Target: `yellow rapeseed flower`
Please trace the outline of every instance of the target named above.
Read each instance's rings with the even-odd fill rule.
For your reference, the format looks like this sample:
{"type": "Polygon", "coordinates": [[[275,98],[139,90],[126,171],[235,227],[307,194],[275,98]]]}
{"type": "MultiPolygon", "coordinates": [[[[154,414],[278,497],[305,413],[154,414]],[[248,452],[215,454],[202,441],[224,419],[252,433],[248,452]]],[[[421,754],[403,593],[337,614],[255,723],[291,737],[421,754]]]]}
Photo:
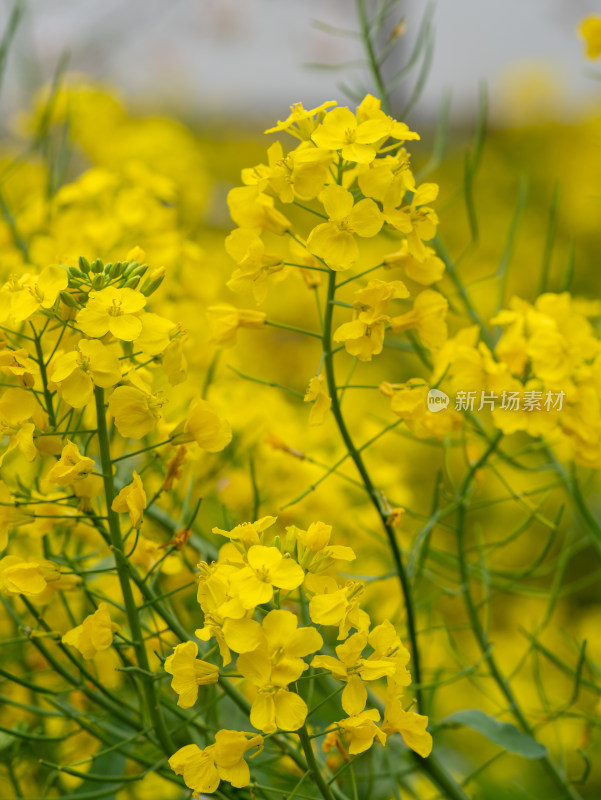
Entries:
{"type": "Polygon", "coordinates": [[[179,696],[177,704],[182,708],[191,708],[198,698],[198,686],[211,684],[217,682],[219,675],[218,667],[197,658],[198,648],[194,642],[189,641],[178,645],[174,649],[174,653],[167,658],[164,665],[165,671],[173,676],[171,684],[172,688],[179,696]]]}

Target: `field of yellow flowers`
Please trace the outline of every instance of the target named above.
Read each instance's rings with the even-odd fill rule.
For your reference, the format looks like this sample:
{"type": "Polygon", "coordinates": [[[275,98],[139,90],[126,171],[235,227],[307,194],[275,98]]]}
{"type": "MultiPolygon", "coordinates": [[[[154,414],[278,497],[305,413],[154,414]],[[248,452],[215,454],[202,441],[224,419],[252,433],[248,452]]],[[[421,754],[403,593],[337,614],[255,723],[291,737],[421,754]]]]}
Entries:
{"type": "MultiPolygon", "coordinates": [[[[133,115],[110,87],[66,75],[19,116],[18,132],[0,148],[0,788],[1,800],[50,798],[140,800],[214,796],[242,800],[499,800],[598,799],[601,795],[601,498],[601,309],[598,258],[601,117],[486,131],[484,109],[472,138],[416,130],[397,115],[376,68],[373,91],[344,105],[327,99],[315,109],[295,103],[261,135],[243,129],[195,130],[175,119],[133,115]]],[[[601,21],[590,17],[581,28],[591,58],[601,54],[601,21]]]]}

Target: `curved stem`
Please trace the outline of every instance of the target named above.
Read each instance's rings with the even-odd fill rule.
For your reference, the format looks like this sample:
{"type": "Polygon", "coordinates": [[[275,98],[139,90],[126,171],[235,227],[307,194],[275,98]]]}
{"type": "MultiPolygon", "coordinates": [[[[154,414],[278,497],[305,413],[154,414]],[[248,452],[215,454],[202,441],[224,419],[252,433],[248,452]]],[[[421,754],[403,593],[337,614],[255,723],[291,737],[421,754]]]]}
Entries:
{"type": "MultiPolygon", "coordinates": [[[[480,620],[475,602],[471,592],[465,546],[465,520],[467,505],[467,496],[474,475],[485,463],[496,448],[503,434],[498,431],[482,455],[470,468],[460,488],[457,510],[457,531],[458,555],[462,592],[472,630],[483,656],[487,663],[492,677],[508,703],[512,714],[524,732],[534,737],[534,732],[518,703],[509,683],[503,675],[492,653],[492,648],[485,630],[480,620]]],[[[580,795],[565,780],[549,756],[544,756],[541,760],[543,767],[560,791],[562,796],[571,800],[580,800],[580,795]]]]}
{"type": "MultiPolygon", "coordinates": [[[[408,633],[410,641],[413,667],[413,678],[417,684],[421,684],[421,673],[413,599],[409,579],[405,568],[393,525],[389,522],[389,514],[383,504],[381,496],[375,487],[367,470],[360,452],[356,447],[349,432],[342,414],[337,388],[334,365],[332,345],[332,329],[334,305],[333,301],[336,289],[336,272],[331,271],[329,277],[327,301],[324,319],[323,344],[324,356],[324,365],[329,392],[332,402],[332,411],[341,435],[351,458],[355,464],[363,482],[366,491],[382,522],[389,544],[405,603],[408,633]]],[[[421,688],[415,688],[417,709],[422,709],[422,697],[421,688]]]]}
{"type": "Polygon", "coordinates": [[[155,728],[161,747],[169,756],[174,750],[163,718],[150,669],[136,604],[130,582],[129,565],[124,553],[119,517],[111,508],[113,500],[116,494],[113,477],[113,468],[105,413],[104,390],[99,387],[95,387],[98,438],[104,486],[110,538],[126,611],[131,631],[134,648],[139,667],[150,675],[141,674],[141,679],[151,721],[155,728]]]}

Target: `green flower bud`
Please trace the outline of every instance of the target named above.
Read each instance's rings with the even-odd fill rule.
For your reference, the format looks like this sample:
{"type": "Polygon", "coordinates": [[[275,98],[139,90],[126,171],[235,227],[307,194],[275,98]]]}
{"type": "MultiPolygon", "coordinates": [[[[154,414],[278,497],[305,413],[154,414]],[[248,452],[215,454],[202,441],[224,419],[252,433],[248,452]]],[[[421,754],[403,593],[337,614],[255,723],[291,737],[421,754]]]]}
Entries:
{"type": "Polygon", "coordinates": [[[134,276],[128,279],[124,285],[123,288],[128,288],[135,289],[138,285],[140,281],[140,276],[134,276]]]}
{"type": "Polygon", "coordinates": [[[60,300],[66,305],[73,308],[77,308],[78,304],[73,295],[66,291],[61,291],[59,294],[60,300]]]}

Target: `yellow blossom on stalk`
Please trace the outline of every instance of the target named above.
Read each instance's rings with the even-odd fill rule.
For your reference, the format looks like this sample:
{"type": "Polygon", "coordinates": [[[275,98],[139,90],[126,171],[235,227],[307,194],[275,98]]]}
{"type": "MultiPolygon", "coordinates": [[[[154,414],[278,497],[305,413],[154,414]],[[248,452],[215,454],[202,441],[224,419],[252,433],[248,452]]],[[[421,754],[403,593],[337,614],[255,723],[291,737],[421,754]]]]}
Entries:
{"type": "Polygon", "coordinates": [[[438,220],[436,213],[426,205],[434,201],[438,194],[439,185],[432,183],[425,183],[416,188],[409,206],[404,206],[397,208],[384,206],[383,215],[388,223],[407,236],[408,252],[420,261],[425,260],[428,254],[423,241],[428,241],[435,236],[438,220]]]}
{"type": "Polygon", "coordinates": [[[304,142],[297,148],[285,155],[281,144],[278,140],[267,149],[268,165],[260,164],[255,167],[242,170],[242,181],[248,185],[257,185],[261,190],[277,196],[283,203],[292,203],[296,197],[306,200],[316,197],[329,179],[329,168],[333,157],[330,151],[315,147],[312,143],[304,142]]]}
{"type": "Polygon", "coordinates": [[[52,308],[60,292],[66,289],[68,284],[68,276],[66,270],[59,266],[49,266],[41,271],[40,276],[27,277],[19,291],[13,292],[11,296],[10,317],[17,322],[21,322],[27,319],[41,308],[48,309],[52,308]]]}
{"type": "Polygon", "coordinates": [[[92,401],[94,385],[104,388],[112,387],[121,380],[121,368],[119,359],[114,349],[103,345],[100,341],[82,339],[77,345],[77,349],[60,355],[51,362],[48,372],[50,380],[59,385],[61,397],[70,405],[76,408],[82,408],[92,401]]]}
{"type": "Polygon", "coordinates": [[[378,709],[368,709],[359,713],[338,721],[336,724],[340,727],[342,733],[348,741],[348,754],[355,755],[364,752],[372,746],[375,738],[384,746],[387,736],[375,723],[381,718],[378,709]]]}
{"type": "Polygon", "coordinates": [[[20,451],[28,461],[34,461],[37,455],[37,451],[33,439],[35,424],[30,421],[36,413],[37,405],[32,393],[19,388],[8,388],[0,397],[0,437],[8,437],[8,446],[0,455],[0,467],[7,454],[16,449],[20,451]]]}
{"type": "MultiPolygon", "coordinates": [[[[312,662],[312,667],[328,669],[335,678],[346,682],[341,701],[345,712],[350,715],[358,714],[364,709],[367,698],[367,691],[363,682],[374,680],[395,674],[399,668],[406,672],[405,668],[409,655],[398,639],[392,625],[388,621],[377,627],[368,635],[364,632],[358,632],[349,637],[346,641],[336,647],[337,658],[326,655],[317,655],[312,662]],[[391,642],[397,642],[397,648],[402,648],[401,658],[404,663],[400,666],[396,649],[384,651],[378,648],[376,643],[384,637],[389,638],[391,642]],[[367,659],[361,656],[368,643],[375,650],[367,659]]],[[[406,673],[406,684],[411,680],[406,673]]]]}
{"type": "Polygon", "coordinates": [[[309,140],[313,132],[323,117],[326,109],[336,105],[336,101],[330,100],[312,109],[304,109],[301,101],[290,106],[291,114],[283,121],[278,121],[277,125],[264,131],[265,134],[284,131],[302,140],[309,140]]]}
{"type": "Polygon", "coordinates": [[[137,529],[141,526],[143,519],[143,512],[146,507],[147,498],[144,489],[142,481],[137,472],[133,470],[133,481],[122,489],[112,502],[111,509],[121,513],[129,513],[130,523],[133,528],[137,529]]]}
{"type": "Polygon", "coordinates": [[[245,186],[232,188],[226,197],[232,219],[242,229],[249,228],[259,230],[265,230],[278,235],[283,235],[291,226],[289,220],[279,211],[274,206],[274,199],[261,191],[258,186],[245,186]]]}
{"type": "Polygon", "coordinates": [[[361,361],[368,361],[383,351],[385,331],[390,322],[390,318],[382,315],[374,317],[361,313],[356,319],[339,326],[332,337],[335,342],[343,342],[348,353],[361,361]]]}
{"type": "Polygon", "coordinates": [[[76,481],[87,477],[89,472],[96,466],[94,460],[81,454],[77,445],[69,440],[67,442],[63,449],[59,460],[55,463],[46,476],[46,480],[51,484],[68,485],[76,481]]]}
{"type": "Polygon", "coordinates": [[[207,313],[211,335],[211,342],[219,347],[226,347],[233,346],[236,342],[236,335],[239,328],[259,329],[263,327],[266,317],[264,312],[246,309],[240,309],[228,304],[220,304],[220,305],[208,307],[207,313]]]}
{"type": "Polygon", "coordinates": [[[432,414],[428,408],[428,399],[429,386],[423,379],[417,378],[400,385],[393,386],[385,382],[380,385],[380,391],[385,395],[391,398],[391,411],[401,418],[412,432],[421,437],[430,436],[441,437],[461,427],[462,423],[461,415],[453,409],[446,409],[440,413],[432,414]]]}
{"type": "Polygon", "coordinates": [[[134,350],[143,352],[148,355],[157,355],[164,352],[170,344],[173,335],[178,327],[177,324],[154,313],[145,313],[138,318],[142,327],[141,332],[134,341],[134,350]]]}
{"type": "Polygon", "coordinates": [[[314,572],[324,569],[335,560],[354,561],[356,556],[352,548],[342,545],[329,545],[333,526],[318,521],[310,524],[307,530],[300,529],[295,526],[290,526],[286,528],[287,533],[286,542],[295,542],[299,561],[303,569],[314,572]]]}
{"type": "Polygon", "coordinates": [[[70,630],[64,634],[61,641],[78,649],[85,659],[90,659],[111,647],[114,634],[120,627],[110,619],[110,606],[106,603],[100,603],[97,610],[92,614],[85,618],[82,624],[70,630]]]}
{"type": "Polygon", "coordinates": [[[79,498],[79,509],[90,513],[93,509],[91,500],[99,496],[104,489],[103,478],[99,475],[95,475],[89,474],[88,476],[78,479],[72,486],[73,493],[79,498]]]}
{"type": "Polygon", "coordinates": [[[381,230],[383,219],[376,203],[370,199],[364,199],[355,204],[351,192],[341,186],[329,185],[318,195],[328,217],[328,221],[318,225],[311,231],[306,244],[308,250],[320,258],[332,269],[337,271],[349,269],[355,264],[359,256],[359,250],[354,234],[364,237],[373,237],[381,230]]]}
{"type": "Polygon", "coordinates": [[[184,352],[184,336],[178,335],[171,339],[169,344],[162,355],[162,369],[172,387],[180,384],[186,379],[187,369],[187,361],[184,352]]]}
{"type": "Polygon", "coordinates": [[[319,649],[323,643],[321,635],[312,627],[297,628],[297,619],[293,613],[282,610],[271,610],[264,619],[260,630],[251,629],[258,645],[254,650],[241,654],[237,661],[237,668],[258,690],[251,709],[250,719],[253,726],[265,733],[272,733],[278,730],[296,730],[304,724],[308,710],[305,702],[300,696],[288,690],[288,685],[297,680],[308,667],[303,658],[319,649]]]}
{"type": "Polygon", "coordinates": [[[334,341],[344,342],[346,351],[360,360],[365,361],[371,360],[372,356],[382,352],[384,341],[385,331],[391,321],[390,317],[382,313],[392,299],[408,297],[409,293],[402,281],[395,281],[387,282],[379,280],[371,280],[366,287],[355,292],[355,319],[338,327],[333,336],[334,341]]]}
{"type": "Polygon", "coordinates": [[[388,737],[394,733],[400,733],[407,746],[424,758],[431,754],[433,742],[431,734],[426,730],[428,723],[428,717],[412,712],[405,711],[402,707],[400,695],[396,691],[391,690],[385,705],[384,717],[381,728],[388,737]]]}
{"type": "Polygon", "coordinates": [[[304,402],[312,402],[313,404],[309,416],[309,425],[320,425],[324,423],[331,407],[332,401],[329,395],[324,391],[323,380],[321,376],[314,376],[310,381],[304,397],[304,402]]]}
{"type": "Polygon", "coordinates": [[[249,548],[247,555],[247,565],[234,575],[232,579],[232,586],[239,598],[244,608],[249,609],[272,600],[274,587],[290,591],[301,585],[304,579],[304,571],[296,561],[290,557],[286,557],[275,547],[269,547],[261,545],[254,545],[249,548]]]}
{"type": "Polygon", "coordinates": [[[216,791],[222,779],[228,781],[238,789],[248,785],[250,781],[250,772],[243,755],[250,749],[263,747],[263,737],[257,734],[223,729],[215,734],[215,743],[203,749],[194,744],[187,745],[179,749],[169,760],[170,767],[177,774],[182,776],[187,787],[193,791],[195,796],[216,791]]]}
{"type": "Polygon", "coordinates": [[[20,385],[24,388],[31,388],[34,384],[35,362],[29,356],[28,352],[23,348],[13,350],[9,349],[0,349],[0,374],[13,375],[17,377],[20,385]]]}
{"type": "Polygon", "coordinates": [[[590,15],[582,20],[578,28],[579,35],[584,39],[586,47],[586,57],[590,59],[595,59],[601,55],[601,18],[597,15],[590,15]]]}
{"type": "Polygon", "coordinates": [[[407,241],[403,240],[399,250],[384,257],[384,261],[385,265],[392,268],[401,266],[405,271],[406,276],[410,279],[422,285],[428,286],[438,281],[442,278],[445,268],[445,264],[440,258],[435,255],[435,251],[431,248],[424,245],[425,258],[420,260],[410,253],[407,241]]]}
{"type": "MultiPolygon", "coordinates": [[[[230,592],[231,577],[238,571],[239,566],[217,562],[210,565],[203,562],[199,566],[200,571],[197,598],[204,615],[204,628],[195,630],[195,634],[201,641],[208,641],[215,636],[224,666],[231,662],[231,653],[225,638],[225,628],[231,620],[239,620],[245,618],[250,612],[242,606],[241,601],[230,592]]],[[[240,646],[240,640],[236,639],[237,652],[243,652],[245,648],[240,646]]],[[[253,638],[248,645],[248,649],[252,649],[257,645],[253,638]]]]}
{"type": "Polygon", "coordinates": [[[161,416],[160,411],[166,400],[161,394],[153,394],[141,381],[138,386],[118,386],[109,397],[108,405],[109,411],[114,418],[116,427],[121,435],[126,438],[141,439],[152,430],[156,428],[157,423],[161,416]]]}
{"type": "Polygon", "coordinates": [[[198,698],[198,686],[211,684],[217,682],[219,675],[218,667],[197,658],[198,648],[194,642],[189,641],[176,646],[172,655],[167,658],[164,665],[165,671],[174,676],[171,684],[172,688],[179,696],[177,704],[182,708],[191,708],[198,698]]]}
{"type": "Polygon", "coordinates": [[[107,287],[99,291],[91,291],[86,307],[78,312],[76,320],[81,330],[88,336],[94,338],[102,338],[110,332],[115,338],[130,342],[135,340],[142,332],[142,323],[138,316],[146,304],[147,299],[142,293],[129,288],[107,287]]]}
{"type": "Polygon", "coordinates": [[[252,230],[247,228],[237,228],[226,239],[225,245],[228,253],[236,262],[239,266],[227,283],[229,289],[238,293],[252,291],[255,298],[258,303],[262,302],[266,297],[268,286],[268,279],[271,274],[282,269],[284,265],[281,256],[265,253],[263,240],[252,230]]]}
{"type": "Polygon", "coordinates": [[[304,588],[310,598],[309,613],[312,621],[317,625],[335,626],[339,628],[338,639],[346,639],[351,629],[355,628],[358,632],[364,632],[369,629],[370,621],[369,615],[360,607],[360,596],[364,590],[362,584],[348,580],[344,586],[340,586],[332,576],[320,576],[310,573],[305,577],[304,588]]]}
{"type": "Polygon", "coordinates": [[[179,749],[174,755],[170,757],[168,762],[172,770],[178,775],[182,776],[187,787],[193,791],[196,798],[201,794],[212,793],[217,790],[220,783],[220,776],[215,764],[214,755],[215,746],[211,745],[203,750],[193,743],[179,749]]]}
{"type": "Polygon", "coordinates": [[[173,443],[184,443],[188,441],[194,441],[203,449],[211,453],[215,453],[224,449],[232,439],[232,433],[230,423],[220,416],[209,402],[201,398],[196,398],[190,405],[187,419],[183,428],[183,433],[177,433],[173,443]]]}
{"type": "Polygon", "coordinates": [[[243,544],[245,549],[247,549],[254,545],[258,545],[263,543],[263,532],[269,528],[277,521],[277,517],[266,516],[254,522],[245,522],[235,526],[232,530],[226,531],[217,527],[212,528],[212,532],[226,537],[235,542],[239,541],[243,544]]]}
{"type": "Polygon", "coordinates": [[[61,575],[57,566],[48,560],[36,558],[27,561],[15,555],[8,555],[0,560],[0,593],[8,595],[17,595],[21,594],[38,599],[44,596],[47,590],[52,583],[60,584],[61,575]]]}
{"type": "Polygon", "coordinates": [[[358,163],[368,163],[374,160],[378,149],[377,145],[390,137],[400,140],[419,139],[418,134],[411,132],[407,126],[394,120],[386,115],[380,109],[373,109],[368,118],[361,120],[347,108],[337,108],[327,114],[321,124],[312,135],[312,139],[319,147],[332,150],[340,150],[342,156],[345,160],[358,163]]]}
{"type": "Polygon", "coordinates": [[[404,314],[391,318],[391,329],[395,334],[411,328],[416,329],[424,345],[430,348],[440,347],[445,341],[447,337],[447,330],[446,317],[449,303],[443,295],[427,288],[419,294],[415,299],[412,310],[404,314]]]}
{"type": "Polygon", "coordinates": [[[415,180],[410,169],[409,155],[405,150],[401,150],[394,156],[387,156],[371,162],[368,167],[359,172],[357,181],[363,194],[382,203],[385,208],[393,208],[399,204],[407,191],[415,192],[415,180]]]}

